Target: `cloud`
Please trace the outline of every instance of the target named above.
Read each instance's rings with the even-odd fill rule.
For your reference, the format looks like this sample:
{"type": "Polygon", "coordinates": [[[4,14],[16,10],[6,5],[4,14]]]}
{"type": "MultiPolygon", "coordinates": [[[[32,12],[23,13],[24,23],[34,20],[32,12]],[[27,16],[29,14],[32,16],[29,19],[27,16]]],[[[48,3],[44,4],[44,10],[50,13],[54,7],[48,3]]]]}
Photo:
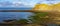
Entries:
{"type": "Polygon", "coordinates": [[[41,3],[50,4],[56,4],[60,2],[60,1],[45,1],[41,3]]]}
{"type": "Polygon", "coordinates": [[[11,3],[5,2],[0,2],[1,7],[0,5],[1,8],[2,6],[5,7],[3,6],[7,7],[5,6],[14,7],[12,6],[17,7],[23,7],[21,6],[26,7],[24,6],[28,7],[32,7],[35,3],[31,3],[23,2],[9,2],[11,3]]]}
{"type": "MultiPolygon", "coordinates": [[[[46,3],[47,4],[60,2],[60,0],[52,0],[54,1],[48,0],[0,0],[0,4],[1,2],[4,3],[5,3],[6,6],[4,7],[33,7],[38,3],[46,3]],[[5,1],[6,2],[4,2],[4,1],[5,1]],[[9,3],[8,4],[8,2],[9,2],[9,3]]],[[[3,4],[0,5],[0,7],[5,5],[3,4]]]]}
{"type": "Polygon", "coordinates": [[[3,4],[1,4],[1,6],[7,5],[5,7],[8,5],[8,7],[34,7],[35,4],[36,4],[37,1],[34,0],[20,0],[19,2],[18,0],[14,1],[14,0],[5,0],[6,2],[3,1],[3,0],[2,0],[3,2],[2,2],[3,4]],[[9,3],[7,3],[7,1],[9,1],[10,2],[10,6],[9,3]],[[5,4],[4,3],[5,3],[5,4]]]}

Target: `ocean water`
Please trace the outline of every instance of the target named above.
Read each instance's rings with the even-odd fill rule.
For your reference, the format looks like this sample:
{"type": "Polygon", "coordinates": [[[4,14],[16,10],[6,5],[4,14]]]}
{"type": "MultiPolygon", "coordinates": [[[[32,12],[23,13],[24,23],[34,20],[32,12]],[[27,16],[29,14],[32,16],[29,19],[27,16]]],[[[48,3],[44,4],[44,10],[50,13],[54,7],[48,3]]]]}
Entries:
{"type": "MultiPolygon", "coordinates": [[[[27,17],[33,13],[29,12],[0,12],[0,22],[3,22],[3,20],[14,19],[18,19],[16,20],[23,18],[27,19],[27,17]]],[[[7,8],[1,7],[0,10],[31,10],[33,8],[8,8],[10,7],[7,8]]]]}
{"type": "Polygon", "coordinates": [[[31,10],[33,8],[29,7],[19,7],[21,8],[17,7],[0,7],[0,10],[31,10]]]}

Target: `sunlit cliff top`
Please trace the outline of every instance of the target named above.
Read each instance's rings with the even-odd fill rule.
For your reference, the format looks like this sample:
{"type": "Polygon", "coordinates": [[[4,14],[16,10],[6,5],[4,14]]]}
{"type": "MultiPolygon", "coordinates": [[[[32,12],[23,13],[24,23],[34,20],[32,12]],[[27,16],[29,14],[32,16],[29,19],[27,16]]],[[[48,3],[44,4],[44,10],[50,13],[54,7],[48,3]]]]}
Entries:
{"type": "Polygon", "coordinates": [[[44,4],[36,4],[34,8],[33,9],[33,10],[42,11],[56,11],[60,12],[60,3],[56,3],[58,4],[50,4],[52,5],[44,4]]]}

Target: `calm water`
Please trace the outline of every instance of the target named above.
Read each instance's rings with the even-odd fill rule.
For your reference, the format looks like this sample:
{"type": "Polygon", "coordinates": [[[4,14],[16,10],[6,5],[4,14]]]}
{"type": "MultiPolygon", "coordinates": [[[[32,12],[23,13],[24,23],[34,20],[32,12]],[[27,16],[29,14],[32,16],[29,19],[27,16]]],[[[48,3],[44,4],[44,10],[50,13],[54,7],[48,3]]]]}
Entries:
{"type": "MultiPolygon", "coordinates": [[[[26,18],[30,15],[32,14],[29,12],[0,12],[0,22],[2,22],[2,20],[14,19],[26,18]]],[[[0,8],[0,10],[31,10],[33,8],[0,8]]]]}

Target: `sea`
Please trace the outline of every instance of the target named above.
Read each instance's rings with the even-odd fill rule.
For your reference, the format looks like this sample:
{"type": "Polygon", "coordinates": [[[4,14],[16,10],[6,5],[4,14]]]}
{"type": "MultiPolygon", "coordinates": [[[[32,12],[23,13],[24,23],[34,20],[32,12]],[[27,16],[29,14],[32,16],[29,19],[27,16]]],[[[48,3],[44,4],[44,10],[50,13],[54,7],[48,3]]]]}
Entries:
{"type": "MultiPolygon", "coordinates": [[[[27,19],[27,17],[33,14],[30,12],[0,12],[0,22],[3,22],[3,20],[15,19],[18,20],[22,18],[25,19],[27,19]]],[[[31,10],[33,8],[29,7],[30,8],[22,7],[18,8],[14,7],[16,8],[12,7],[0,7],[0,10],[31,10]]]]}

